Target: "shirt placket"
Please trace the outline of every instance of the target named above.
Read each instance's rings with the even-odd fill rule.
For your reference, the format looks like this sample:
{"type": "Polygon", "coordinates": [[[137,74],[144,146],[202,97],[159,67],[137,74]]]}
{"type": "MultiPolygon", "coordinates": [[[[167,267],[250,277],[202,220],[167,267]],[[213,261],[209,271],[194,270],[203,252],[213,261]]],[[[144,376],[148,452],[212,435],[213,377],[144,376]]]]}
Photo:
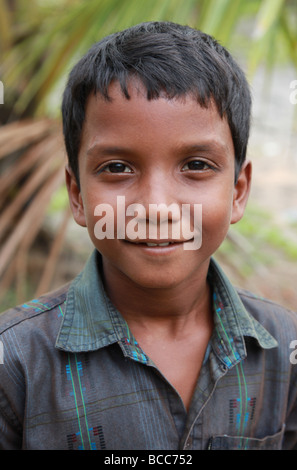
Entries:
{"type": "Polygon", "coordinates": [[[181,443],[181,449],[186,450],[201,450],[205,448],[205,441],[208,441],[210,436],[203,434],[203,414],[206,407],[215,392],[218,382],[224,377],[228,370],[227,366],[217,359],[215,355],[211,353],[207,363],[203,365],[192,400],[188,415],[184,434],[181,443]],[[210,369],[212,370],[212,374],[210,374],[210,369]]]}

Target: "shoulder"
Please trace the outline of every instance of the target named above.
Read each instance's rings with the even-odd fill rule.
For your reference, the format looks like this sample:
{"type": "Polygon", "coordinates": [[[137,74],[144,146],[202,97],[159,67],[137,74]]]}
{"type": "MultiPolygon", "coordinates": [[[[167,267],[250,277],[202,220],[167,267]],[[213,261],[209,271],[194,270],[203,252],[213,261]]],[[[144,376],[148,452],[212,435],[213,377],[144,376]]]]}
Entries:
{"type": "Polygon", "coordinates": [[[0,314],[0,335],[6,335],[11,329],[23,330],[27,332],[32,328],[35,330],[40,327],[43,323],[48,323],[63,315],[64,307],[69,287],[69,283],[60,288],[45,294],[8,310],[0,314]]]}
{"type": "Polygon", "coordinates": [[[246,290],[237,288],[237,292],[246,310],[265,328],[278,340],[286,338],[286,340],[293,339],[297,339],[297,313],[270,300],[256,295],[246,290]]]}

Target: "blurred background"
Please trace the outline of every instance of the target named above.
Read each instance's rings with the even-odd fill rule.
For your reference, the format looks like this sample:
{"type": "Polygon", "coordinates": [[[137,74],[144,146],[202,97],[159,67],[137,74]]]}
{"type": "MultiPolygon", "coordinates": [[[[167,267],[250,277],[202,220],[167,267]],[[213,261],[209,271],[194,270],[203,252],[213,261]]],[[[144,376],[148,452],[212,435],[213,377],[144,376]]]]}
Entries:
{"type": "Polygon", "coordinates": [[[37,0],[0,0],[0,80],[3,85],[0,92],[0,311],[30,299],[71,280],[82,268],[92,249],[86,230],[75,225],[70,215],[64,181],[65,154],[61,130],[60,104],[64,85],[71,67],[92,44],[104,36],[143,21],[156,20],[168,20],[198,28],[214,36],[220,43],[228,48],[246,72],[253,95],[253,120],[248,156],[253,161],[254,173],[253,187],[246,214],[242,221],[232,227],[216,257],[235,284],[296,310],[297,302],[297,8],[297,0],[37,0]]]}

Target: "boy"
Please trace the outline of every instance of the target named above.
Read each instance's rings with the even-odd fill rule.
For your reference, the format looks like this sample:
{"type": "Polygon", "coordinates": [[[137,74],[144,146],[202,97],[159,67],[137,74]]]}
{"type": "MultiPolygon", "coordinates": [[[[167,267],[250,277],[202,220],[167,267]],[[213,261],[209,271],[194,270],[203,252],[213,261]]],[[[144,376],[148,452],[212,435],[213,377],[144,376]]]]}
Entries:
{"type": "Polygon", "coordinates": [[[212,257],[226,236],[230,224],[236,223],[243,215],[251,184],[251,164],[246,158],[251,103],[249,89],[243,73],[226,50],[210,37],[196,30],[170,23],[151,23],[139,25],[105,38],[91,49],[72,70],[64,93],[62,109],[65,141],[68,158],[66,180],[72,212],[77,223],[87,228],[95,248],[84,270],[71,284],[1,315],[1,338],[4,348],[4,364],[0,366],[0,447],[4,449],[92,449],[127,450],[254,449],[292,449],[297,446],[297,369],[290,361],[290,343],[297,338],[297,318],[292,312],[233,287],[212,257]],[[160,233],[163,222],[167,223],[168,234],[160,233]],[[183,219],[182,208],[188,217],[183,219]]]}

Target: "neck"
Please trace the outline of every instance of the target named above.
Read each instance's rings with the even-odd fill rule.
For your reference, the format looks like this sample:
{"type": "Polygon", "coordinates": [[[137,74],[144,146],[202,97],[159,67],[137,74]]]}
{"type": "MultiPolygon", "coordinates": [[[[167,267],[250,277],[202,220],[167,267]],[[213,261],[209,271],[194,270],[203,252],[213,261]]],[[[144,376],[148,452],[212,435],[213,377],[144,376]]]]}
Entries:
{"type": "Polygon", "coordinates": [[[190,329],[193,323],[202,325],[211,320],[211,294],[209,285],[207,279],[208,263],[204,268],[203,272],[189,281],[183,283],[169,288],[147,288],[133,284],[128,277],[118,276],[116,280],[109,269],[105,269],[103,261],[103,268],[105,288],[110,299],[123,316],[132,330],[134,325],[145,328],[156,327],[165,329],[173,335],[179,331],[185,331],[186,328],[190,329]]]}

